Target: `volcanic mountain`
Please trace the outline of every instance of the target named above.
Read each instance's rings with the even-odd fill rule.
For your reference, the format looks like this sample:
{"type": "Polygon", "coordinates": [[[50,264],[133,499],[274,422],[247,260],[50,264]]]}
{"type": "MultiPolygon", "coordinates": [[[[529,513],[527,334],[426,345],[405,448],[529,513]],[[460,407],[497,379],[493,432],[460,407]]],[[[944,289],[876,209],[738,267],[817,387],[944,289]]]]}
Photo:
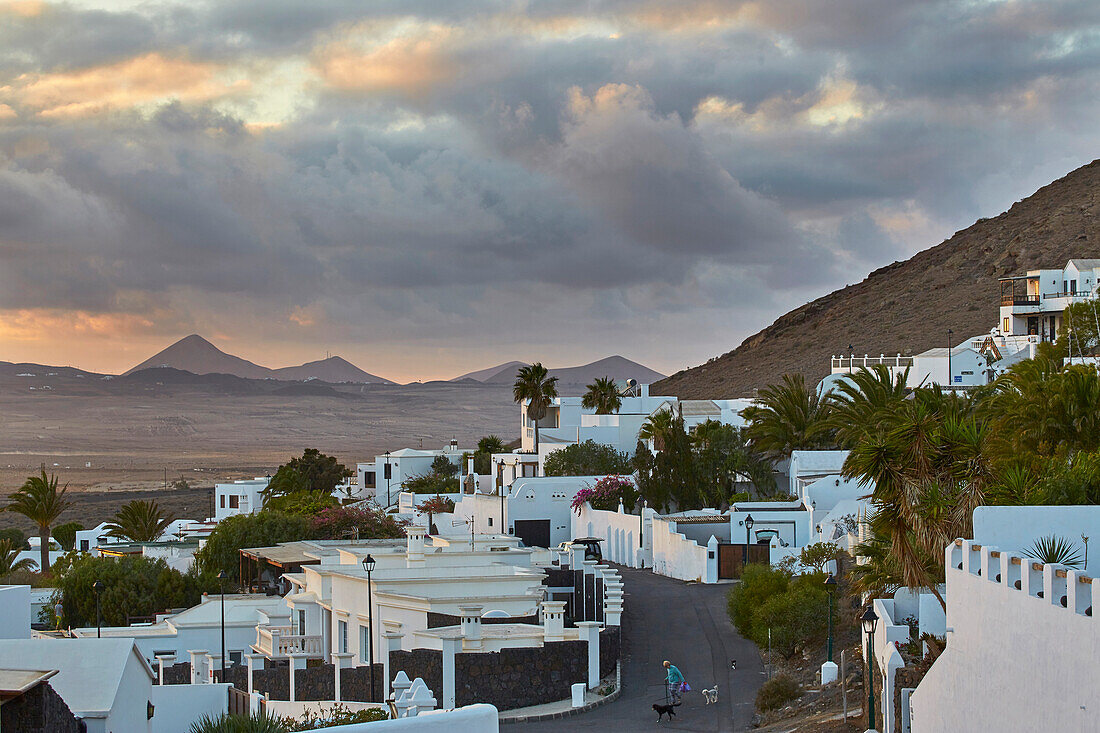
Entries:
{"type": "MultiPolygon", "coordinates": [[[[559,385],[585,385],[600,377],[610,377],[614,379],[634,379],[640,383],[649,383],[665,378],[662,374],[629,359],[617,355],[608,357],[580,366],[549,369],[550,376],[558,377],[559,385]]],[[[511,384],[514,380],[518,369],[527,363],[512,360],[506,363],[460,376],[450,380],[455,382],[467,379],[472,379],[487,384],[511,384]]]]}
{"type": "Polygon", "coordinates": [[[127,371],[127,375],[146,369],[161,367],[169,367],[200,375],[217,373],[227,374],[250,379],[274,379],[290,381],[303,381],[309,379],[317,379],[328,382],[345,382],[391,384],[389,380],[367,373],[340,357],[335,356],[297,366],[271,369],[222,351],[201,336],[193,334],[178,341],[150,358],[127,371]]]}
{"type": "Polygon", "coordinates": [[[855,354],[913,354],[946,344],[950,328],[956,341],[989,331],[998,321],[999,278],[1041,268],[1061,268],[1070,258],[1100,258],[1100,161],[1095,161],[1046,186],[992,219],[981,219],[940,244],[870,273],[862,282],[840,289],[787,313],[766,328],[744,340],[737,348],[700,366],[679,372],[653,386],[654,393],[690,398],[724,398],[744,396],[779,380],[784,373],[801,373],[813,384],[828,373],[830,355],[846,354],[850,344],[855,354]]]}

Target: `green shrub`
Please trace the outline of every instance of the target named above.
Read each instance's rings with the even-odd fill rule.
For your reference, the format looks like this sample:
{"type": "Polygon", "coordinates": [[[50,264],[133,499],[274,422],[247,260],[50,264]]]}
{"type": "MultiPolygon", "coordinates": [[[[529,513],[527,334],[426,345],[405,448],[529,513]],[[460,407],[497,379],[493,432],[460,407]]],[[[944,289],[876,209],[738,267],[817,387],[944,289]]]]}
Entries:
{"type": "Polygon", "coordinates": [[[629,475],[634,471],[629,456],[625,453],[617,451],[614,447],[597,443],[591,438],[581,443],[569,445],[550,454],[545,461],[544,471],[546,476],[580,476],[629,475]]]}
{"type": "Polygon", "coordinates": [[[283,720],[262,715],[231,715],[224,713],[217,716],[204,715],[190,725],[189,733],[288,733],[289,729],[283,720]]]}
{"type": "Polygon", "coordinates": [[[413,476],[404,480],[401,485],[402,490],[418,494],[434,494],[457,493],[460,489],[460,480],[456,477],[443,475],[430,472],[413,476]]]}
{"type": "Polygon", "coordinates": [[[801,696],[801,686],[789,675],[781,673],[766,681],[758,691],[756,698],[756,707],[758,711],[765,712],[777,709],[801,696]]]}
{"type": "Polygon", "coordinates": [[[319,514],[322,510],[339,505],[339,501],[331,495],[321,491],[303,490],[269,498],[264,505],[265,510],[276,511],[291,515],[306,517],[313,517],[319,514]]]}
{"type": "Polygon", "coordinates": [[[320,714],[308,709],[303,718],[299,720],[284,718],[283,723],[287,731],[308,731],[327,728],[333,726],[389,720],[388,712],[375,708],[355,711],[337,702],[333,707],[320,714]]]}
{"type": "Polygon", "coordinates": [[[728,612],[731,620],[741,635],[745,637],[751,637],[753,614],[768,598],[786,591],[791,581],[791,575],[788,571],[765,564],[751,564],[744,567],[741,581],[731,589],[728,595],[728,612]]]}
{"type": "Polygon", "coordinates": [[[753,611],[749,637],[763,648],[769,644],[769,637],[772,650],[785,658],[790,658],[800,649],[823,638],[827,629],[828,597],[824,588],[814,588],[803,584],[789,588],[784,592],[771,597],[753,611]]]}
{"type": "Polygon", "coordinates": [[[315,535],[310,518],[266,510],[258,513],[230,516],[218,523],[203,547],[195,553],[195,565],[200,571],[215,574],[224,570],[233,582],[239,582],[240,563],[239,550],[243,548],[271,546],[283,542],[313,539],[315,535]]]}
{"type": "Polygon", "coordinates": [[[76,532],[85,529],[82,523],[75,521],[69,521],[56,526],[52,530],[53,538],[57,541],[66,552],[70,551],[75,547],[76,532]]]}

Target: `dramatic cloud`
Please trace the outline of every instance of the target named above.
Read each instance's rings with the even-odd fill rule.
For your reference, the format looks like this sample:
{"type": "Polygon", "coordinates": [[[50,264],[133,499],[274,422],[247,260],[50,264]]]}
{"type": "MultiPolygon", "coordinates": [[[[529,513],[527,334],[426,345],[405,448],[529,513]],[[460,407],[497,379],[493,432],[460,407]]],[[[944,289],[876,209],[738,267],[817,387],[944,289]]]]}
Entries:
{"type": "Polygon", "coordinates": [[[219,337],[273,363],[312,358],[327,348],[395,379],[446,376],[515,357],[579,363],[617,351],[669,372],[725,350],[785,310],[930,244],[1095,157],[1100,106],[1100,6],[1087,0],[980,2],[617,0],[512,6],[432,0],[200,3],[20,2],[0,2],[0,343],[0,357],[124,368],[146,349],[193,331],[219,337]]]}

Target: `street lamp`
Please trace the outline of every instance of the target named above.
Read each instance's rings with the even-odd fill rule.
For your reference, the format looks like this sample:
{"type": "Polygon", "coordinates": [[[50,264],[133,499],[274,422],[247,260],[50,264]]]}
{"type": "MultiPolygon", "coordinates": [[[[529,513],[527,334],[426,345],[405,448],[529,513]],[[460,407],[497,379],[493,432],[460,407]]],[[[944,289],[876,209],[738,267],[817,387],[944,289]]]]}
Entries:
{"type": "Polygon", "coordinates": [[[951,351],[952,347],[951,340],[951,336],[953,333],[953,329],[947,329],[947,346],[948,368],[948,384],[949,388],[953,384],[952,377],[952,365],[951,358],[952,356],[951,351]]]}
{"type": "Polygon", "coordinates": [[[97,638],[101,638],[101,623],[100,600],[100,596],[105,587],[102,581],[96,580],[92,585],[92,589],[95,597],[96,609],[97,633],[97,638]]]}
{"type": "Polygon", "coordinates": [[[368,626],[369,630],[368,641],[370,677],[370,683],[371,689],[370,693],[371,701],[374,702],[375,692],[375,675],[373,642],[375,631],[373,624],[373,615],[371,581],[371,575],[375,567],[376,563],[375,559],[369,554],[362,561],[363,567],[367,575],[368,583],[367,587],[368,603],[368,626]]]}
{"type": "Polygon", "coordinates": [[[743,553],[743,565],[748,565],[748,547],[750,543],[750,535],[751,529],[754,524],[754,521],[751,514],[745,517],[744,523],[746,530],[746,541],[743,553]]]}
{"type": "Polygon", "coordinates": [[[853,345],[849,343],[848,347],[849,355],[849,375],[854,371],[854,352],[853,345]]]}
{"type": "Polygon", "coordinates": [[[875,712],[873,670],[873,635],[877,624],[878,618],[871,605],[860,618],[864,632],[867,636],[866,669],[865,677],[868,688],[868,730],[875,730],[875,712]]]}
{"type": "Polygon", "coordinates": [[[824,582],[828,595],[829,602],[828,617],[827,658],[828,663],[833,661],[833,613],[834,595],[837,584],[836,578],[831,573],[824,582]]]}
{"type": "Polygon", "coordinates": [[[389,461],[390,451],[385,451],[385,465],[384,470],[387,486],[387,509],[391,504],[390,490],[391,470],[389,461]]]}
{"type": "Polygon", "coordinates": [[[221,619],[221,675],[219,682],[226,682],[225,656],[225,610],[224,605],[225,597],[225,581],[228,577],[226,572],[223,570],[218,573],[217,578],[219,582],[221,597],[220,603],[221,619]]]}

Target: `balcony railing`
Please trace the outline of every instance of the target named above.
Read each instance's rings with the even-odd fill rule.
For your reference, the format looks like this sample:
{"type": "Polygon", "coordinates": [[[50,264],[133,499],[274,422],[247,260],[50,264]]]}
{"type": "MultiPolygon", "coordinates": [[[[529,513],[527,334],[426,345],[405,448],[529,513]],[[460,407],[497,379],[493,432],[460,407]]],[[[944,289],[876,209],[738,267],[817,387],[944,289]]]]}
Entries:
{"type": "Polygon", "coordinates": [[[261,654],[270,659],[279,659],[286,658],[293,653],[307,654],[312,657],[324,657],[322,637],[318,635],[308,635],[294,634],[291,626],[256,626],[257,635],[256,642],[253,646],[256,652],[261,654]]]}
{"type": "Polygon", "coordinates": [[[1074,298],[1087,299],[1091,298],[1091,293],[1087,291],[1077,291],[1075,292],[1067,292],[1047,293],[1042,296],[1043,299],[1064,298],[1074,298]]]}
{"type": "Polygon", "coordinates": [[[1001,306],[1036,306],[1040,304],[1040,299],[1038,295],[1011,295],[1007,294],[1001,296],[1001,306]]]}

